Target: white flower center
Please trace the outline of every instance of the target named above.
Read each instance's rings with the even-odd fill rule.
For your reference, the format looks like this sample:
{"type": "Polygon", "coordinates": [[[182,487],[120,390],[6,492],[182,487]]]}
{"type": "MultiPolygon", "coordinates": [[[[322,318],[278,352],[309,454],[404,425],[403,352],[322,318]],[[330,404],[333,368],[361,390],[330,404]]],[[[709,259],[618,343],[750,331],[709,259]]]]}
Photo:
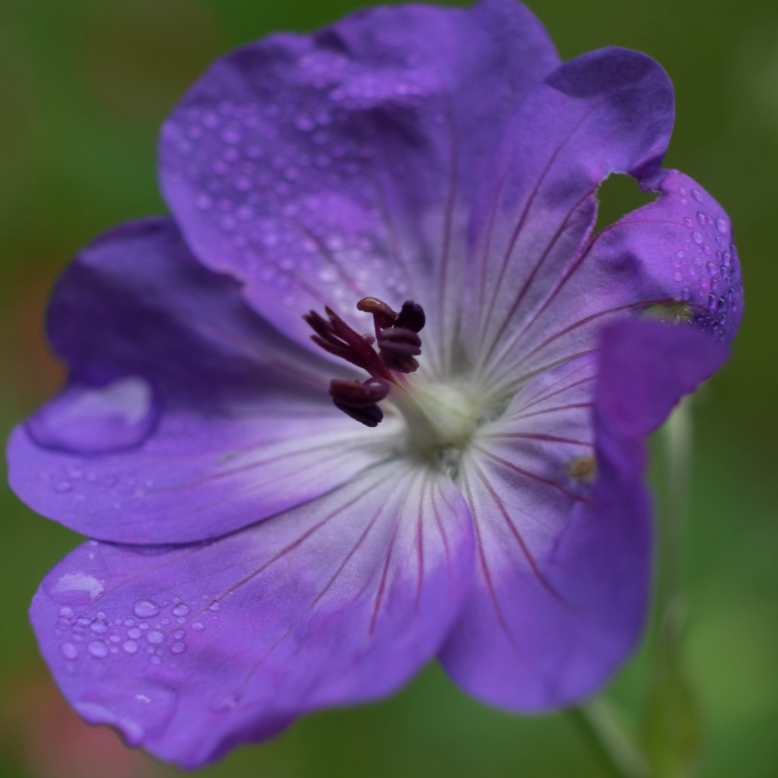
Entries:
{"type": "Polygon", "coordinates": [[[483,416],[482,410],[472,394],[460,387],[447,384],[427,382],[409,375],[402,383],[392,385],[388,397],[406,421],[407,440],[411,455],[427,460],[434,459],[452,450],[460,452],[468,446],[483,416]]]}

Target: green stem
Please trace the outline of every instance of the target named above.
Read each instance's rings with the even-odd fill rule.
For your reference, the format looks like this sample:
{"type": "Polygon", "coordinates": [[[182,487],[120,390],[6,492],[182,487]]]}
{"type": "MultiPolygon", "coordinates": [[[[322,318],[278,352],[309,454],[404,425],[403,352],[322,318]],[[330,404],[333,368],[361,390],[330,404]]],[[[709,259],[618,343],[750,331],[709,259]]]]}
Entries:
{"type": "Polygon", "coordinates": [[[569,710],[568,714],[570,718],[589,743],[613,778],[649,778],[648,768],[642,756],[625,730],[619,718],[615,715],[612,705],[605,699],[600,697],[569,710]]]}
{"type": "Polygon", "coordinates": [[[670,417],[663,431],[666,453],[667,481],[667,498],[664,510],[660,512],[660,569],[656,611],[658,624],[662,622],[665,612],[675,610],[677,606],[675,601],[682,596],[681,556],[684,528],[688,505],[688,487],[693,440],[692,397],[686,396],[670,417]]]}

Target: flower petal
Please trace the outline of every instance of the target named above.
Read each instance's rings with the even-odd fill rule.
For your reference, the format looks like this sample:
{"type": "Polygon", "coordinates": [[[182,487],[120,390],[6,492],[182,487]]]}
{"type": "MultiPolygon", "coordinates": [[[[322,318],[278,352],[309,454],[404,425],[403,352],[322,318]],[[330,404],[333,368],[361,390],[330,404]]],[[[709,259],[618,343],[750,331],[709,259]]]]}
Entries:
{"type": "Polygon", "coordinates": [[[467,299],[472,327],[464,333],[471,354],[482,366],[496,361],[495,351],[505,340],[516,341],[518,329],[543,301],[595,223],[597,188],[611,172],[627,173],[648,182],[658,169],[673,127],[673,88],[665,72],[654,60],[638,52],[613,47],[584,54],[560,66],[523,102],[509,123],[478,198],[473,214],[468,272],[471,292],[467,299]]]}
{"type": "Polygon", "coordinates": [[[725,345],[731,344],[739,327],[743,308],[741,271],[729,219],[719,204],[696,182],[678,171],[670,170],[659,173],[650,188],[660,194],[656,200],[628,214],[590,239],[553,282],[545,286],[543,294],[493,353],[488,382],[494,391],[510,393],[532,376],[566,360],[595,349],[600,330],[610,321],[634,317],[664,320],[698,329],[725,345]]]}
{"type": "Polygon", "coordinates": [[[367,295],[379,296],[396,306],[409,296],[423,305],[428,313],[428,332],[441,332],[442,300],[451,291],[459,299],[467,216],[478,179],[505,122],[516,103],[559,62],[543,28],[525,7],[511,0],[489,0],[465,10],[416,5],[377,8],[359,12],[309,37],[281,33],[249,45],[218,61],[184,98],[164,127],[160,146],[160,175],[164,194],[196,255],[211,268],[228,272],[245,282],[248,300],[283,331],[307,344],[308,332],[299,315],[328,303],[350,318],[356,301],[367,295]]]}
{"type": "Polygon", "coordinates": [[[478,562],[475,587],[440,658],[447,670],[465,690],[487,702],[516,711],[535,711],[572,704],[597,690],[623,661],[640,636],[649,590],[651,537],[649,498],[642,481],[645,458],[643,438],[659,425],[676,401],[719,368],[727,353],[721,346],[694,329],[634,320],[606,329],[600,353],[594,423],[597,477],[589,490],[564,465],[586,455],[591,426],[584,409],[574,410],[590,392],[593,361],[589,358],[562,367],[519,395],[505,422],[463,468],[463,492],[472,509],[476,532],[478,562]],[[546,419],[545,433],[537,423],[546,419]]]}
{"type": "Polygon", "coordinates": [[[9,444],[9,476],[12,487],[33,509],[91,537],[131,543],[190,542],[221,535],[325,493],[385,456],[380,441],[391,432],[392,420],[375,437],[335,410],[327,396],[327,376],[334,374],[327,363],[279,335],[244,303],[237,283],[205,269],[191,257],[172,221],[161,219],[125,225],[99,239],[80,254],[59,282],[50,310],[48,331],[55,350],[71,365],[71,377],[65,390],[14,431],[9,444]]]}
{"type": "Polygon", "coordinates": [[[132,745],[140,745],[163,759],[191,768],[215,759],[238,743],[270,736],[301,714],[324,706],[374,699],[394,691],[439,649],[469,588],[472,570],[472,528],[467,507],[448,479],[398,462],[371,470],[329,496],[205,545],[163,548],[122,547],[90,541],[77,549],[49,573],[32,602],[31,617],[45,657],[66,697],[88,722],[114,725],[132,745]]]}

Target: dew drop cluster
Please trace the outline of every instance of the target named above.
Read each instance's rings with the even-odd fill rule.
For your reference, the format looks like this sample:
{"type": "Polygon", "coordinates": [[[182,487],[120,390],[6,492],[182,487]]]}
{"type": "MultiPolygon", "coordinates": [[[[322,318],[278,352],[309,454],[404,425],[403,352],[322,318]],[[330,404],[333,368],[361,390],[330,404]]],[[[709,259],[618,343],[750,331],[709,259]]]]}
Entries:
{"type": "Polygon", "coordinates": [[[100,660],[111,661],[112,657],[140,657],[154,665],[176,667],[178,661],[189,649],[193,637],[206,631],[209,623],[218,618],[215,614],[220,608],[219,602],[204,595],[195,602],[187,602],[177,597],[170,600],[159,601],[149,598],[138,599],[128,613],[109,613],[105,610],[93,610],[64,605],[59,608],[54,632],[60,640],[60,652],[65,661],[67,670],[74,673],[78,662],[100,660]]]}
{"type": "MultiPolygon", "coordinates": [[[[240,89],[226,80],[217,103],[196,88],[163,129],[163,169],[169,171],[169,181],[201,226],[200,239],[208,242],[212,255],[275,288],[285,306],[297,304],[301,284],[325,285],[328,300],[345,300],[380,283],[401,296],[409,291],[399,263],[384,262],[393,252],[386,219],[385,184],[376,178],[388,173],[396,179],[412,172],[385,163],[375,164],[387,134],[385,118],[380,132],[381,115],[389,112],[417,122],[421,130],[445,123],[445,116],[431,116],[419,107],[429,104],[429,92],[412,61],[392,62],[383,70],[351,60],[335,47],[319,46],[302,55],[296,63],[295,89],[280,89],[273,78],[265,76],[240,89]]],[[[234,55],[244,68],[257,54],[249,48],[234,55]]]]}
{"type": "Polygon", "coordinates": [[[741,281],[739,263],[729,223],[721,214],[721,209],[706,194],[695,188],[679,187],[678,192],[681,204],[687,210],[682,222],[688,231],[686,239],[671,260],[673,281],[680,286],[680,299],[690,304],[695,319],[702,328],[711,330],[720,337],[726,336],[728,319],[739,315],[738,307],[741,294],[741,281]]]}

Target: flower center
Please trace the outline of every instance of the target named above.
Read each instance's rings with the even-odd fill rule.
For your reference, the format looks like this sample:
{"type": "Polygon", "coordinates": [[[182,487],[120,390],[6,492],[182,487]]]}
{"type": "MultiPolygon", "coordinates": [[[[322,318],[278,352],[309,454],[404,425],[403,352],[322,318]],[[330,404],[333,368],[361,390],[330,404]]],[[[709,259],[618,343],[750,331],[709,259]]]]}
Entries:
{"type": "Polygon", "coordinates": [[[406,420],[410,447],[414,454],[425,457],[434,456],[448,449],[461,450],[470,440],[478,424],[480,413],[474,399],[464,389],[446,384],[424,381],[412,375],[420,366],[416,358],[421,354],[421,340],[419,333],[425,325],[425,315],[422,307],[413,301],[406,301],[398,313],[381,300],[368,296],[357,303],[357,310],[372,314],[375,334],[359,334],[347,324],[329,307],[325,307],[326,319],[313,310],[303,317],[313,330],[312,340],[325,350],[365,370],[371,376],[365,381],[332,380],[330,394],[336,407],[366,426],[375,427],[382,421],[384,414],[378,403],[389,400],[406,420]]]}

